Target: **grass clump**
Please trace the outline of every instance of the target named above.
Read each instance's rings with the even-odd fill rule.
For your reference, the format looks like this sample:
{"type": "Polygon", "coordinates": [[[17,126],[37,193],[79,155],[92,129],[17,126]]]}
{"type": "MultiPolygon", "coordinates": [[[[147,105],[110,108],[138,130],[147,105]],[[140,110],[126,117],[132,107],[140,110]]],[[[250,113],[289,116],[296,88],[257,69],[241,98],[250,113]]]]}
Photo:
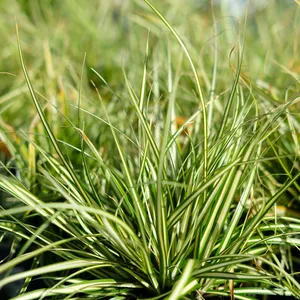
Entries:
{"type": "MultiPolygon", "coordinates": [[[[14,293],[13,299],[202,299],[213,297],[228,297],[239,299],[256,299],[263,295],[272,297],[276,295],[300,297],[297,256],[300,226],[296,213],[299,201],[299,143],[298,139],[299,117],[296,112],[299,105],[299,80],[290,69],[287,88],[265,89],[265,78],[251,79],[257,71],[255,60],[250,74],[244,73],[245,64],[249,59],[246,21],[237,40],[231,32],[222,34],[221,8],[212,9],[212,26],[215,43],[207,63],[202,55],[198,63],[197,38],[194,43],[182,37],[167,19],[173,19],[176,10],[170,9],[165,17],[149,1],[132,3],[134,15],[130,15],[133,25],[126,19],[128,47],[138,51],[138,37],[130,35],[132,26],[152,28],[145,38],[143,57],[138,54],[133,66],[125,53],[123,72],[121,62],[118,70],[109,72],[111,77],[117,76],[113,87],[97,67],[87,70],[88,58],[64,81],[54,72],[51,48],[45,45],[46,68],[52,79],[41,93],[36,86],[33,71],[30,71],[18,35],[18,50],[25,81],[36,111],[25,130],[17,123],[8,124],[11,114],[8,107],[4,107],[1,136],[11,156],[8,165],[2,164],[6,174],[0,176],[0,187],[5,193],[0,214],[1,241],[10,241],[11,255],[0,265],[0,287],[4,288],[19,280],[23,287],[14,293]],[[229,44],[235,38],[236,47],[221,48],[223,36],[229,44]],[[29,268],[15,274],[13,269],[29,261],[29,268]],[[46,286],[33,289],[31,284],[41,278],[46,286]],[[230,53],[227,59],[222,58],[222,50],[230,53]],[[65,86],[73,96],[68,99],[65,86]]],[[[96,34],[87,19],[78,17],[78,22],[96,34]]],[[[250,16],[249,25],[253,31],[259,23],[250,16]]],[[[67,1],[57,11],[65,13],[64,6],[73,4],[67,1]]],[[[104,8],[113,16],[114,10],[103,3],[104,8]]],[[[131,8],[124,4],[121,8],[127,15],[131,8]]],[[[175,8],[179,10],[183,3],[175,1],[175,8]]]]}

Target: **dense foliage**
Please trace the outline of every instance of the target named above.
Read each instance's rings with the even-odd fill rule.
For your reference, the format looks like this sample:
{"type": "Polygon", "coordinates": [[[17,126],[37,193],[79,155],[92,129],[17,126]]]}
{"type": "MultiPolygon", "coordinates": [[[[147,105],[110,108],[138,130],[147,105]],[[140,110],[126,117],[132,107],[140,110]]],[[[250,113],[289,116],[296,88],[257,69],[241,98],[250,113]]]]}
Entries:
{"type": "Polygon", "coordinates": [[[5,0],[0,3],[0,32],[3,42],[0,46],[0,104],[1,108],[0,127],[2,166],[0,177],[1,197],[0,222],[1,244],[6,251],[0,266],[0,291],[10,299],[206,299],[212,297],[227,297],[239,299],[259,299],[264,295],[271,297],[278,295],[300,298],[299,267],[300,226],[299,215],[300,186],[299,143],[300,122],[299,113],[299,6],[296,2],[283,5],[281,1],[271,1],[259,6],[250,0],[248,8],[240,8],[238,16],[232,17],[233,10],[223,1],[115,1],[29,1],[5,0]]]}

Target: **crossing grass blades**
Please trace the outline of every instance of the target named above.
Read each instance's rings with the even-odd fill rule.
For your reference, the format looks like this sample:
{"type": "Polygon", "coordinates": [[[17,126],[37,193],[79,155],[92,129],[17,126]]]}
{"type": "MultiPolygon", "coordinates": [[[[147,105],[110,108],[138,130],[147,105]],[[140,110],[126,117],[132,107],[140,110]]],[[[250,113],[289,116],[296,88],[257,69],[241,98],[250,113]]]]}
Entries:
{"type": "MultiPolygon", "coordinates": [[[[98,88],[92,83],[105,117],[101,118],[78,107],[79,119],[90,118],[109,130],[118,157],[112,160],[106,159],[93,141],[82,122],[76,124],[57,110],[58,121],[68,125],[81,140],[76,160],[65,152],[65,145],[69,144],[67,135],[64,144],[59,140],[28,74],[17,29],[19,54],[26,82],[49,143],[46,147],[29,134],[23,137],[35,154],[19,160],[22,155],[15,144],[8,145],[21,173],[0,176],[0,186],[18,205],[0,210],[0,227],[5,236],[8,232],[19,249],[10,260],[4,260],[0,266],[0,289],[20,280],[23,286],[11,299],[18,300],[43,299],[204,299],[218,298],[257,299],[263,295],[300,297],[300,287],[292,256],[300,245],[300,222],[298,218],[276,215],[276,201],[299,192],[299,169],[290,171],[285,165],[284,160],[272,147],[279,131],[294,132],[294,127],[299,125],[298,116],[288,113],[298,105],[299,97],[295,96],[282,103],[257,101],[258,91],[241,74],[243,51],[243,44],[236,48],[237,63],[232,84],[219,122],[215,122],[214,116],[220,114],[213,102],[205,99],[192,55],[176,31],[152,4],[144,0],[169,31],[169,38],[177,41],[181,48],[182,58],[173,74],[171,65],[172,57],[167,61],[168,77],[167,109],[163,110],[163,122],[159,127],[149,101],[153,94],[151,87],[153,78],[149,71],[149,42],[147,46],[141,82],[130,82],[124,70],[124,82],[131,102],[136,130],[130,135],[124,132],[114,123],[98,88]],[[194,90],[199,103],[197,111],[176,128],[176,102],[182,61],[189,64],[194,84],[194,90]],[[283,183],[274,187],[275,175],[267,171],[270,160],[284,168],[283,183]],[[32,290],[28,288],[36,278],[42,279],[46,287],[32,290]],[[30,268],[16,272],[12,270],[26,262],[30,262],[30,268]],[[75,167],[79,156],[81,169],[75,167]],[[20,170],[28,170],[25,176],[20,170]],[[40,186],[32,185],[35,180],[40,186]]],[[[295,157],[299,149],[295,137],[282,136],[282,143],[289,143],[295,157]]],[[[95,75],[109,88],[109,84],[94,70],[95,75]]]]}

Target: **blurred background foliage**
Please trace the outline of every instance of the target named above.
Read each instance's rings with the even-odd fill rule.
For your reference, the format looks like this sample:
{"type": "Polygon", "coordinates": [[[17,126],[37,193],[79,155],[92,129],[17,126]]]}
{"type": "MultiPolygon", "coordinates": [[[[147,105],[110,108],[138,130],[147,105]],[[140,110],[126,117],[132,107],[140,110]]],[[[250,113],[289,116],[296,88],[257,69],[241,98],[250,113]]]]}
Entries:
{"type": "MultiPolygon", "coordinates": [[[[118,87],[118,93],[121,94],[124,80],[122,69],[124,67],[129,78],[133,82],[140,81],[147,37],[150,29],[151,52],[149,61],[153,68],[159,67],[161,97],[167,84],[166,67],[162,62],[166,61],[168,42],[172,52],[177,56],[181,51],[174,40],[170,38],[163,25],[143,1],[116,0],[112,1],[90,1],[68,0],[63,1],[13,0],[1,0],[0,5],[0,35],[1,39],[0,52],[1,59],[0,72],[10,72],[13,76],[1,73],[0,100],[3,121],[17,127],[26,125],[31,118],[15,116],[15,112],[23,111],[24,106],[29,116],[33,116],[32,104],[28,96],[20,66],[16,42],[15,25],[16,21],[20,28],[22,46],[27,65],[35,88],[49,100],[63,103],[66,98],[68,103],[76,101],[84,55],[87,52],[83,81],[87,100],[81,102],[83,106],[94,100],[88,93],[93,93],[89,80],[94,80],[97,85],[102,85],[90,68],[97,70],[114,89],[118,87]]],[[[288,87],[291,94],[298,92],[299,84],[296,79],[300,69],[299,54],[299,10],[295,2],[286,0],[249,1],[247,27],[245,33],[245,53],[242,75],[265,94],[269,94],[275,100],[281,101],[288,87]]],[[[214,46],[219,50],[216,92],[219,96],[226,93],[232,82],[233,76],[232,68],[237,64],[234,58],[238,41],[242,39],[245,6],[242,1],[214,1],[214,10],[217,29],[215,29],[211,6],[213,1],[179,0],[165,1],[153,1],[154,5],[163,13],[188,45],[200,74],[204,91],[208,97],[214,56],[214,46]]],[[[187,93],[189,85],[181,85],[179,98],[193,102],[191,95],[187,93]]],[[[182,80],[189,82],[190,69],[186,65],[182,80]]],[[[191,106],[185,105],[184,114],[189,115],[191,106]]],[[[112,95],[106,91],[108,101],[112,95]]],[[[174,69],[178,62],[174,59],[174,69]]]]}

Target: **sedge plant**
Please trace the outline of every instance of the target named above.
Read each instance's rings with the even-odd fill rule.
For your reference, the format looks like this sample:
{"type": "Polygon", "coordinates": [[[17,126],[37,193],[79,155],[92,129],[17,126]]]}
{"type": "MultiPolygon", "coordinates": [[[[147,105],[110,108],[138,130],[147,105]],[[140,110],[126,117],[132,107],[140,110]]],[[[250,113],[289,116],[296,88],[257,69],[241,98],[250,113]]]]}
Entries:
{"type": "MultiPolygon", "coordinates": [[[[120,97],[96,69],[92,69],[93,75],[117,101],[131,103],[126,107],[128,116],[125,125],[114,116],[96,83],[91,80],[91,87],[97,100],[99,114],[82,107],[83,93],[79,87],[76,118],[37,91],[28,71],[17,28],[19,56],[26,83],[37,113],[29,133],[24,132],[18,137],[24,144],[2,132],[17,169],[15,173],[3,164],[7,174],[0,176],[0,187],[15,204],[0,210],[0,225],[3,240],[8,234],[13,241],[12,247],[16,252],[10,260],[4,260],[0,266],[0,289],[21,279],[22,287],[11,299],[208,299],[212,297],[229,297],[233,299],[256,299],[263,295],[272,297],[278,295],[300,297],[300,284],[297,278],[297,262],[294,258],[300,245],[300,223],[296,216],[280,216],[277,211],[277,202],[299,197],[299,142],[296,133],[300,119],[293,113],[300,102],[296,93],[287,93],[283,102],[274,100],[271,95],[263,95],[260,88],[243,74],[244,45],[242,40],[231,55],[237,60],[229,63],[233,76],[223,104],[215,93],[219,55],[217,50],[214,55],[209,97],[205,96],[193,53],[172,25],[149,1],[145,0],[153,15],[162,22],[167,30],[167,59],[163,61],[166,69],[167,83],[165,87],[161,86],[156,62],[160,54],[151,47],[151,32],[148,36],[140,81],[131,81],[124,67],[123,80],[127,96],[120,97]],[[181,88],[183,73],[187,67],[190,71],[187,86],[191,86],[190,96],[196,104],[193,113],[180,125],[176,124],[178,95],[181,88]],[[105,138],[103,144],[98,144],[89,129],[95,123],[105,138]],[[36,278],[44,279],[45,287],[33,290],[28,289],[36,278]],[[17,273],[13,272],[14,268],[29,260],[30,268],[17,273]],[[171,47],[173,38],[179,47],[175,62],[171,47]],[[163,88],[165,100],[161,105],[160,92],[163,88]],[[64,136],[59,132],[60,126],[67,127],[64,136]],[[152,59],[154,67],[150,69],[152,59]]],[[[84,62],[80,82],[84,77],[84,62]]]]}

